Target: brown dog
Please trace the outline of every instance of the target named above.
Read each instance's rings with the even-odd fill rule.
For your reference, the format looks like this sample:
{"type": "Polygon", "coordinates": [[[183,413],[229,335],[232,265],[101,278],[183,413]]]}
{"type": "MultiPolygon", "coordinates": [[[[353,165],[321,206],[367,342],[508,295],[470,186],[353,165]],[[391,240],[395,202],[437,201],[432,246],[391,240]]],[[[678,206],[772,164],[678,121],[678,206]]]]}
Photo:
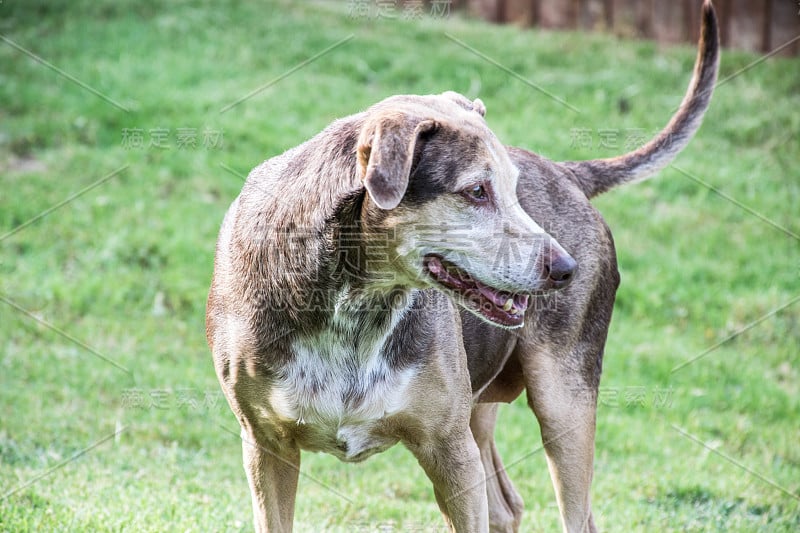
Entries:
{"type": "Polygon", "coordinates": [[[301,449],[330,453],[345,461],[360,461],[401,441],[412,451],[432,481],[438,503],[454,530],[467,532],[489,529],[485,476],[469,424],[473,395],[461,334],[461,321],[453,300],[499,327],[521,327],[531,293],[566,285],[576,262],[521,209],[516,194],[518,172],[505,150],[483,121],[483,104],[452,93],[435,96],[401,96],[389,98],[360,114],[339,120],[311,140],[255,168],[226,215],[219,238],[207,313],[207,334],[224,394],[241,424],[245,466],[251,490],[257,531],[290,531],[301,449]],[[501,271],[493,261],[509,241],[530,252],[507,261],[501,271]]]}
{"type": "Polygon", "coordinates": [[[520,171],[517,193],[525,211],[548,231],[580,264],[570,285],[562,290],[539,298],[527,313],[525,327],[512,333],[494,328],[462,312],[464,339],[474,391],[480,403],[475,406],[471,423],[487,476],[492,531],[517,531],[522,511],[522,502],[507,476],[493,441],[497,402],[511,402],[525,389],[529,404],[540,424],[542,438],[565,532],[596,531],[590,507],[590,487],[593,471],[596,402],[604,347],[619,279],[612,236],[604,221],[587,200],[618,185],[644,179],[666,166],[684,148],[699,126],[711,99],[719,64],[718,28],[715,13],[709,0],[703,6],[701,36],[693,78],[681,106],[664,130],[642,148],[618,158],[555,164],[523,149],[509,148],[512,160],[520,171]]]}
{"type": "Polygon", "coordinates": [[[566,530],[593,528],[589,503],[596,399],[602,353],[618,279],[611,235],[586,198],[661,168],[689,141],[708,105],[717,65],[716,22],[707,4],[696,77],[679,112],[660,136],[638,151],[618,159],[557,165],[522,150],[504,148],[483,122],[483,105],[455,94],[391,97],[360,114],[337,121],[313,139],[255,168],[227,213],[220,232],[207,313],[207,335],[222,388],[241,425],[245,468],[252,493],[256,530],[291,531],[301,449],[328,452],[346,461],[360,461],[401,441],[413,452],[433,483],[436,499],[451,529],[464,532],[517,529],[522,505],[503,469],[492,439],[497,401],[510,401],[525,388],[540,424],[566,530]],[[533,220],[546,225],[559,239],[558,243],[533,220]]]}

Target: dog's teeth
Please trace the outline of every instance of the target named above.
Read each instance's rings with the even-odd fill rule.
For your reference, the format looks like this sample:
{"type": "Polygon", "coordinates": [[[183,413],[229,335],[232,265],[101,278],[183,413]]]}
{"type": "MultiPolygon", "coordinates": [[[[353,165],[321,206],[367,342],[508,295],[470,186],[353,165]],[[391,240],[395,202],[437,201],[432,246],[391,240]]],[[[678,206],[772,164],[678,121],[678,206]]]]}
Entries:
{"type": "Polygon", "coordinates": [[[512,298],[509,298],[505,303],[503,307],[503,310],[507,312],[511,310],[512,310],[513,306],[514,306],[514,302],[512,298]]]}

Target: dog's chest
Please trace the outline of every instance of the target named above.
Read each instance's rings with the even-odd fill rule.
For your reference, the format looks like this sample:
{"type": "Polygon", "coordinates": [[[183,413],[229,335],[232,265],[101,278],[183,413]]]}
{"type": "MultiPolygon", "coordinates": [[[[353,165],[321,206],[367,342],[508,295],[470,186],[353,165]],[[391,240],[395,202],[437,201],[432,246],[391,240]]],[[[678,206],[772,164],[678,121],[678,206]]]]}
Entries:
{"type": "Polygon", "coordinates": [[[294,432],[301,447],[312,450],[328,452],[346,461],[357,461],[393,445],[398,440],[381,433],[381,421],[401,411],[406,407],[411,383],[416,373],[415,367],[396,368],[389,363],[385,353],[388,335],[393,328],[395,320],[380,331],[358,331],[344,320],[313,336],[296,340],[292,344],[293,356],[290,363],[285,366],[271,388],[269,400],[271,409],[282,422],[295,425],[294,432]]]}

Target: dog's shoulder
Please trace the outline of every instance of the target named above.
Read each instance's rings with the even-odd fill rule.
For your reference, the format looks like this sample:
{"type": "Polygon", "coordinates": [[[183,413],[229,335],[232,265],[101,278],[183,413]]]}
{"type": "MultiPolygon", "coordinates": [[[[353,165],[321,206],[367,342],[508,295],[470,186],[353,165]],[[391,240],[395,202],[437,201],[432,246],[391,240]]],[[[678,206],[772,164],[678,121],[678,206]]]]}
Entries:
{"type": "Polygon", "coordinates": [[[335,121],[312,138],[265,161],[253,169],[248,175],[241,194],[247,204],[267,205],[288,204],[308,197],[323,199],[337,193],[339,189],[351,189],[359,185],[355,171],[356,167],[356,147],[360,127],[363,122],[363,115],[353,115],[335,121]]]}
{"type": "Polygon", "coordinates": [[[581,254],[602,248],[604,252],[613,249],[610,232],[598,210],[594,207],[576,183],[573,174],[565,167],[527,150],[511,147],[509,152],[515,165],[521,170],[517,188],[520,204],[529,216],[539,224],[570,252],[581,265],[587,258],[581,254]],[[573,230],[577,227],[581,227],[580,233],[573,230]]]}

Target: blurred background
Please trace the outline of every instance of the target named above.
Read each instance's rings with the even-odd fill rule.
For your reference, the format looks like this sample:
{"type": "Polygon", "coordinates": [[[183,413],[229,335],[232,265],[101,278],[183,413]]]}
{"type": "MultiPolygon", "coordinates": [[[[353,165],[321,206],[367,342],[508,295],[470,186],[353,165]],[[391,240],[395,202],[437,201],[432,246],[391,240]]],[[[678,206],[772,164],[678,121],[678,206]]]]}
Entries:
{"type": "MultiPolygon", "coordinates": [[[[697,42],[699,26],[699,0],[685,0],[674,2],[658,2],[653,0],[520,0],[454,0],[452,6],[495,23],[511,23],[524,27],[531,27],[606,31],[621,36],[653,39],[663,43],[697,42]]],[[[800,47],[796,38],[800,32],[800,21],[797,16],[800,6],[791,0],[717,0],[714,4],[718,12],[723,46],[768,53],[780,47],[777,53],[787,56],[796,56],[800,47]]]]}
{"type": "MultiPolygon", "coordinates": [[[[251,511],[236,422],[220,393],[204,336],[204,311],[219,223],[251,168],[316,134],[334,119],[354,113],[392,94],[455,91],[486,102],[488,123],[503,141],[557,160],[608,157],[633,149],[663,127],[683,97],[694,63],[700,2],[342,1],[0,1],[0,531],[250,531],[251,511]]],[[[673,165],[651,181],[614,191],[594,201],[616,237],[622,281],[606,350],[599,402],[593,506],[599,528],[610,531],[796,531],[800,526],[800,188],[800,77],[798,9],[795,1],[720,2],[725,49],[718,86],[702,129],[673,165]]],[[[346,465],[329,456],[304,454],[296,516],[296,531],[441,531],[443,527],[428,480],[407,451],[398,446],[359,465],[346,465]]],[[[558,513],[535,420],[522,399],[501,408],[496,440],[511,477],[526,502],[522,531],[558,531],[558,513]]]]}

